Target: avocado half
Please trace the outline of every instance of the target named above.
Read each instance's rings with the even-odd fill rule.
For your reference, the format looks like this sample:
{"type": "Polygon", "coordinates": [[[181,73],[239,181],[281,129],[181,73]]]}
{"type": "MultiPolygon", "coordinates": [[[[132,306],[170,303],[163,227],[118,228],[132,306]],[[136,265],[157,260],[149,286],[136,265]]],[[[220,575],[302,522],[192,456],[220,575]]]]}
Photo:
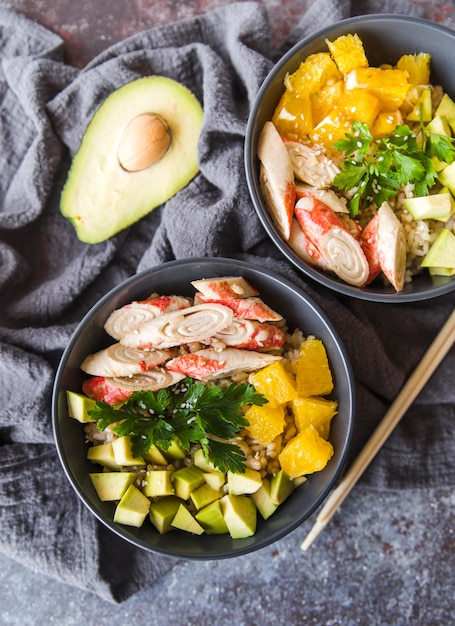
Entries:
{"type": "Polygon", "coordinates": [[[61,196],[60,205],[61,213],[73,223],[78,237],[81,241],[92,244],[101,242],[133,224],[174,195],[187,184],[199,171],[197,146],[203,117],[202,107],[192,92],[175,80],[161,76],[148,76],[127,83],[110,94],[97,110],[86,129],[79,148],[73,159],[61,196]],[[158,161],[139,171],[127,171],[119,162],[118,151],[128,126],[134,119],[145,114],[156,115],[165,122],[170,134],[169,147],[158,161]]]}

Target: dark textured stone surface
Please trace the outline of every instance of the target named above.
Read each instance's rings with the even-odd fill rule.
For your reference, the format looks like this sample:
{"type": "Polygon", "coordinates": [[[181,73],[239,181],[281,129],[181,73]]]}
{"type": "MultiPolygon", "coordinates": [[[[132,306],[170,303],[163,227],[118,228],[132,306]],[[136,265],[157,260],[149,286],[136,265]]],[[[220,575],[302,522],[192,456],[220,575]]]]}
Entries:
{"type": "MultiPolygon", "coordinates": [[[[187,18],[229,4],[231,0],[187,0],[183,2],[176,0],[98,0],[94,2],[86,0],[1,0],[0,5],[17,11],[37,21],[60,35],[66,43],[67,57],[68,62],[78,67],[82,67],[94,56],[109,46],[135,33],[156,25],[187,18]]],[[[311,4],[311,0],[258,0],[266,7],[270,21],[272,33],[272,42],[277,49],[291,32],[297,20],[311,4]]],[[[409,4],[413,4],[421,8],[422,16],[450,27],[455,26],[454,1],[434,0],[430,2],[423,0],[410,0],[409,4]]],[[[354,9],[360,12],[362,4],[377,5],[379,12],[387,10],[387,5],[394,6],[387,1],[369,2],[353,2],[354,9]]]]}
{"type": "MultiPolygon", "coordinates": [[[[102,601],[94,595],[78,590],[24,568],[21,564],[0,555],[0,622],[2,626],[56,624],[66,626],[87,624],[101,626],[123,626],[127,624],[151,624],[161,626],[177,623],[189,626],[194,624],[286,626],[296,624],[336,626],[448,626],[455,623],[454,579],[455,575],[455,493],[450,489],[387,491],[370,490],[359,484],[308,552],[302,552],[299,547],[316,516],[280,542],[254,554],[227,561],[181,563],[155,586],[146,588],[119,607],[102,601]]],[[[18,11],[60,34],[65,41],[68,62],[80,68],[106,47],[136,32],[158,24],[192,16],[226,4],[227,0],[191,0],[183,3],[172,0],[96,1],[52,0],[5,0],[1,5],[18,11]]],[[[269,12],[275,45],[279,46],[289,34],[296,19],[311,0],[263,0],[269,12]]],[[[454,2],[416,2],[424,11],[424,16],[451,27],[455,26],[454,2]]]]}
{"type": "Polygon", "coordinates": [[[56,624],[60,626],[124,626],[128,624],[164,626],[175,623],[187,626],[206,624],[221,626],[290,626],[295,625],[336,626],[449,626],[454,623],[455,605],[453,590],[455,563],[454,493],[452,489],[390,491],[386,493],[358,486],[309,550],[302,553],[300,544],[311,526],[311,520],[274,545],[244,557],[223,561],[181,563],[157,584],[140,592],[119,606],[105,602],[93,595],[64,585],[25,569],[19,564],[0,556],[0,623],[4,626],[14,626],[56,624]]]}

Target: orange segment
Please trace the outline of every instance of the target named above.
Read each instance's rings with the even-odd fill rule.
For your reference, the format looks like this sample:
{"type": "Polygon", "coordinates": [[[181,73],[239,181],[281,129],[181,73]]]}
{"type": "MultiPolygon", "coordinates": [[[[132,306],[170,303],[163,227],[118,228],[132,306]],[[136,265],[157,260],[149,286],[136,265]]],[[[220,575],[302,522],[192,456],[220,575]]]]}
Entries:
{"type": "Polygon", "coordinates": [[[345,138],[346,133],[351,132],[352,128],[350,120],[347,118],[341,110],[334,109],[318,124],[313,129],[309,134],[310,138],[314,143],[323,145],[330,152],[333,148],[333,144],[340,139],[345,138]]]}
{"type": "Polygon", "coordinates": [[[428,53],[421,53],[417,54],[412,54],[404,55],[397,61],[397,69],[407,72],[409,79],[409,83],[413,85],[427,85],[430,81],[430,71],[431,55],[428,53]]]}
{"type": "Polygon", "coordinates": [[[354,88],[346,91],[340,102],[340,107],[345,115],[348,119],[366,123],[371,128],[381,108],[381,104],[378,98],[377,98],[367,90],[354,88]]]}
{"type": "Polygon", "coordinates": [[[344,93],[344,80],[338,80],[334,82],[332,80],[315,92],[310,94],[310,101],[311,99],[313,125],[315,126],[335,108],[336,108],[341,100],[344,93]]]}
{"type": "Polygon", "coordinates": [[[368,67],[369,64],[364,49],[363,44],[360,38],[357,34],[348,34],[339,37],[332,42],[326,40],[327,45],[332,56],[340,72],[344,74],[356,68],[363,67],[368,67]]]}
{"type": "Polygon", "coordinates": [[[329,365],[326,351],[322,341],[313,337],[308,337],[301,345],[300,354],[295,366],[296,376],[296,386],[298,394],[305,397],[312,396],[323,396],[329,394],[333,389],[333,381],[329,365]]]}
{"type": "Polygon", "coordinates": [[[286,90],[283,94],[273,114],[272,121],[280,134],[291,139],[295,139],[300,141],[304,140],[310,130],[313,126],[311,102],[308,95],[303,95],[286,90]]]}
{"type": "Polygon", "coordinates": [[[314,428],[308,427],[293,438],[288,442],[278,457],[282,470],[292,479],[304,475],[320,471],[325,467],[332,456],[334,451],[332,444],[321,437],[314,428]]]}
{"type": "Polygon", "coordinates": [[[283,432],[285,423],[284,407],[280,406],[270,407],[269,405],[257,406],[253,405],[245,412],[245,417],[250,424],[244,429],[261,444],[266,445],[270,443],[279,435],[283,432]]]}
{"type": "Polygon", "coordinates": [[[329,53],[323,52],[310,55],[303,61],[295,72],[285,77],[285,87],[290,90],[305,93],[314,93],[330,80],[337,80],[341,79],[341,75],[329,53]]]}
{"type": "Polygon", "coordinates": [[[277,361],[273,363],[253,374],[250,379],[256,390],[264,395],[272,405],[284,404],[292,400],[298,396],[294,382],[286,371],[281,361],[277,361]]]}
{"type": "Polygon", "coordinates": [[[337,402],[318,397],[302,398],[294,399],[291,404],[296,427],[299,432],[310,426],[314,427],[318,434],[326,440],[329,436],[331,420],[337,414],[337,402]]]}
{"type": "Polygon", "coordinates": [[[373,125],[372,130],[372,135],[375,137],[384,137],[395,129],[395,127],[403,123],[403,118],[399,109],[394,111],[384,111],[379,113],[373,125]]]}
{"type": "Polygon", "coordinates": [[[360,88],[366,89],[372,94],[379,99],[385,109],[394,109],[400,107],[404,100],[409,89],[409,85],[407,72],[397,69],[387,69],[371,67],[353,69],[346,77],[346,89],[360,88]]]}

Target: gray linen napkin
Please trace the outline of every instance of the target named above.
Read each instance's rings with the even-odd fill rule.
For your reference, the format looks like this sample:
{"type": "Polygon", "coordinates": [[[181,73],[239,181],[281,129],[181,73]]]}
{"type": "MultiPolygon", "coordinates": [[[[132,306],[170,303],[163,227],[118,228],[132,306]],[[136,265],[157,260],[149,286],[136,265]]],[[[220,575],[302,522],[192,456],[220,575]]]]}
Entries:
{"type": "MultiPolygon", "coordinates": [[[[65,65],[61,39],[17,14],[0,9],[0,407],[0,527],[2,552],[43,573],[118,603],[174,566],[176,561],[135,549],[103,528],[78,501],[60,468],[51,432],[50,403],[53,377],[60,357],[79,319],[107,291],[132,274],[170,259],[213,255],[245,259],[265,266],[292,280],[318,302],[331,317],[350,354],[358,388],[358,420],[351,457],[359,451],[454,306],[454,295],[420,304],[387,306],[340,298],[306,281],[277,251],[264,232],[250,203],[243,168],[243,141],[249,109],[278,52],[271,50],[268,18],[262,5],[246,2],[232,5],[190,20],[148,30],[110,47],[80,71],[65,65]],[[200,144],[200,174],[180,193],[135,225],[106,242],[89,246],[78,241],[70,223],[59,213],[59,196],[70,162],[90,118],[104,98],[119,85],[149,73],[167,75],[187,85],[202,102],[205,115],[200,144]]],[[[365,485],[393,488],[454,484],[455,400],[453,377],[455,355],[452,351],[362,479],[365,485]]],[[[408,14],[409,3],[354,3],[317,0],[303,17],[283,50],[305,34],[356,12],[394,11],[408,14]]]]}

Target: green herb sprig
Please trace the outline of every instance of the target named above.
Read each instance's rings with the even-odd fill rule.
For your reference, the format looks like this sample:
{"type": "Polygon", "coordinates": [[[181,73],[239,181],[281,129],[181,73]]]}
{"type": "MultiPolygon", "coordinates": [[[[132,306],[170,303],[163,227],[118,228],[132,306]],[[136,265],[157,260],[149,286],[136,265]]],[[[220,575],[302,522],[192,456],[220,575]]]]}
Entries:
{"type": "Polygon", "coordinates": [[[248,425],[242,409],[245,405],[264,405],[267,401],[264,396],[256,392],[254,387],[247,383],[232,383],[224,389],[216,384],[210,386],[186,377],[175,387],[158,391],[136,391],[120,406],[112,406],[103,401],[95,402],[94,408],[88,412],[101,431],[112,425],[112,430],[119,436],[131,436],[133,456],[142,457],[154,443],[166,452],[176,436],[187,452],[193,443],[200,443],[207,460],[211,459],[216,467],[222,471],[244,472],[246,459],[243,450],[238,446],[227,441],[236,436],[240,429],[248,425]]]}
{"type": "Polygon", "coordinates": [[[346,139],[338,140],[333,147],[347,156],[341,166],[341,172],[335,177],[334,186],[341,190],[354,192],[349,202],[351,217],[355,217],[359,212],[362,202],[374,202],[378,207],[399,191],[403,184],[413,183],[416,196],[425,196],[438,179],[432,156],[449,164],[453,162],[455,155],[454,139],[430,132],[421,124],[419,132],[414,132],[406,124],[397,126],[391,133],[382,138],[373,138],[367,123],[353,121],[353,134],[346,132],[346,139]]]}

